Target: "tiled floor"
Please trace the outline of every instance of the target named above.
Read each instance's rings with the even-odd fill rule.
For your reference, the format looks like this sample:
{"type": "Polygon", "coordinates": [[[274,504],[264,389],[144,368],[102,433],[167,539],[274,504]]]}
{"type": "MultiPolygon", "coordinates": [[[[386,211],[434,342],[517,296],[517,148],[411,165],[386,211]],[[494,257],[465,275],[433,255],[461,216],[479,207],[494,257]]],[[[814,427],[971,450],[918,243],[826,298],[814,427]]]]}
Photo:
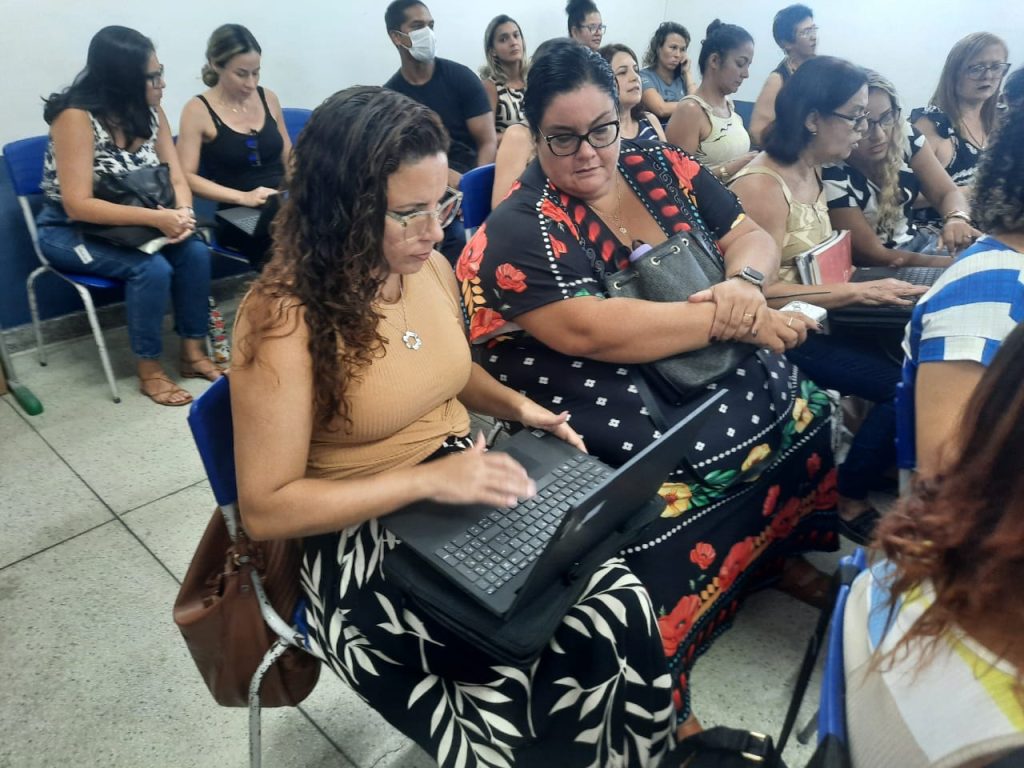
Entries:
{"type": "MultiPolygon", "coordinates": [[[[39,367],[29,352],[14,356],[19,378],[44,402],[44,414],[28,418],[9,395],[0,399],[0,667],[0,766],[246,766],[246,712],[218,707],[208,695],[169,616],[177,587],[214,504],[185,422],[185,409],[159,408],[137,394],[123,328],[106,333],[124,402],[112,404],[91,338],[53,345],[48,367],[39,367]]],[[[777,734],[815,611],[777,592],[754,595],[730,630],[697,666],[693,675],[695,711],[705,724],[723,723],[777,734]]],[[[264,712],[264,766],[319,766],[416,768],[432,764],[425,754],[382,720],[330,673],[301,707],[264,712]]],[[[786,752],[791,765],[804,763],[811,750],[794,743],[786,752]]],[[[801,714],[801,725],[816,708],[816,679],[801,714]]],[[[207,384],[189,381],[184,385],[198,394],[207,384]]],[[[835,555],[818,559],[820,567],[831,568],[835,555]]]]}

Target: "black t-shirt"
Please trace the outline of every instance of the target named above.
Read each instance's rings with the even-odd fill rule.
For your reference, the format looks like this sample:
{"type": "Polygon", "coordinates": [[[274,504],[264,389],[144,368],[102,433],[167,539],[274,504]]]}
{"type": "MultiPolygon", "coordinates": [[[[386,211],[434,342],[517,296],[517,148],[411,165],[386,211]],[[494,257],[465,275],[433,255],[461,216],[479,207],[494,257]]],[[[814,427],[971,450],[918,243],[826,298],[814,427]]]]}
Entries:
{"type": "Polygon", "coordinates": [[[441,58],[436,58],[434,73],[430,80],[423,85],[411,85],[402,75],[400,69],[384,86],[406,95],[436,112],[450,134],[452,143],[449,153],[449,166],[461,174],[477,166],[477,149],[476,144],[466,124],[468,119],[487,113],[491,110],[489,100],[479,78],[468,68],[461,64],[441,58]]]}

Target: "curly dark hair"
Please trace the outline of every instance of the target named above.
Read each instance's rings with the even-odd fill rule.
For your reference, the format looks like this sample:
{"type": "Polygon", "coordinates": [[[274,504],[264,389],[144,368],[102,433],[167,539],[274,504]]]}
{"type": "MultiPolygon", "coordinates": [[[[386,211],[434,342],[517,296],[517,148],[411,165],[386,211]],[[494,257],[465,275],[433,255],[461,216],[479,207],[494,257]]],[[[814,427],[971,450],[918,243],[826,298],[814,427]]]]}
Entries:
{"type": "MultiPolygon", "coordinates": [[[[688,48],[691,41],[690,33],[683,25],[670,21],[661,23],[650,40],[648,48],[643,57],[643,65],[648,68],[657,66],[660,49],[665,43],[670,34],[678,34],[684,39],[688,48]]],[[[680,77],[682,70],[682,64],[678,64],[673,73],[673,77],[680,77]]]]}
{"type": "Polygon", "coordinates": [[[1024,69],[1017,69],[1006,83],[1007,107],[978,163],[973,182],[972,210],[977,226],[984,232],[1024,232],[1024,69]]]}
{"type": "Polygon", "coordinates": [[[389,271],[382,246],[387,206],[387,181],[401,166],[449,150],[449,137],[435,112],[402,94],[376,86],[355,86],[332,95],[315,110],[294,147],[287,198],[273,224],[273,257],[252,288],[253,296],[267,299],[270,306],[278,307],[253,329],[252,348],[242,350],[249,362],[255,359],[261,339],[292,333],[296,307],[302,307],[310,334],[309,350],[313,365],[315,422],[326,429],[339,415],[350,430],[346,392],[348,385],[373,358],[385,355],[385,339],[376,331],[382,315],[373,307],[389,271]]]}
{"type": "MultiPolygon", "coordinates": [[[[1024,389],[1019,385],[1024,372],[1024,326],[1019,325],[1009,334],[979,383],[962,418],[963,443],[945,473],[937,479],[922,482],[895,511],[883,517],[876,532],[875,544],[897,568],[891,591],[894,606],[898,598],[926,583],[933,585],[936,598],[915,623],[895,652],[914,639],[936,642],[951,627],[990,626],[995,616],[1006,620],[1010,637],[1024,638],[1024,593],[1019,588],[1024,579],[1024,470],[1020,446],[1024,440],[1024,389]]],[[[1011,648],[990,648],[994,653],[1005,655],[1011,648]]],[[[1018,671],[1018,688],[1024,681],[1024,668],[1018,671]]]]}

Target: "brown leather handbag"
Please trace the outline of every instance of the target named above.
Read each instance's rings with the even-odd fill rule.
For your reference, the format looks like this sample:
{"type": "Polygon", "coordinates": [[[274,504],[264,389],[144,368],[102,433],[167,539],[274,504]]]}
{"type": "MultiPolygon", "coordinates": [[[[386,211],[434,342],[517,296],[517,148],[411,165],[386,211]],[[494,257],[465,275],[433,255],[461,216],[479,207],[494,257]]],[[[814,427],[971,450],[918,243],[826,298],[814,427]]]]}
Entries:
{"type": "MultiPolygon", "coordinates": [[[[173,617],[206,684],[217,703],[223,706],[247,706],[250,682],[265,654],[278,639],[261,614],[258,594],[253,585],[252,574],[258,572],[271,606],[289,623],[301,592],[300,582],[301,548],[297,540],[251,542],[240,527],[237,539],[233,542],[219,507],[214,513],[201,539],[174,604],[173,617]]],[[[295,706],[305,699],[314,688],[320,673],[321,662],[309,653],[290,647],[265,674],[260,693],[261,705],[265,707],[295,706]]]]}

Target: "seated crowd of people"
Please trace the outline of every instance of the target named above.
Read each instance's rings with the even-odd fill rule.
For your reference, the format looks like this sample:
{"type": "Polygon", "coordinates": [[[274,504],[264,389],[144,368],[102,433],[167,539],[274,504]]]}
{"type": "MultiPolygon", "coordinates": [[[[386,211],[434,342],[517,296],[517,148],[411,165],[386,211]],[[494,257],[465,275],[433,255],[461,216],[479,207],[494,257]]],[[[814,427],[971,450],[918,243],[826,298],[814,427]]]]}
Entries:
{"type": "Polygon", "coordinates": [[[1014,439],[1024,434],[1024,404],[1014,372],[1021,372],[1024,309],[1024,71],[1010,74],[1006,44],[992,33],[970,33],[950,50],[930,104],[908,112],[886,74],[818,52],[812,9],[796,4],[776,13],[771,33],[785,55],[767,79],[746,127],[731,98],[749,76],[756,46],[750,31],[715,19],[691,68],[688,29],[672,20],[658,25],[643,56],[610,38],[594,0],[569,0],[566,36],[544,41],[530,57],[521,27],[504,13],[486,25],[481,73],[437,55],[433,17],[423,0],[393,0],[383,16],[401,67],[383,86],[352,86],[325,99],[292,145],[277,94],[260,85],[261,47],[245,26],[225,23],[209,38],[202,78],[207,90],[185,103],[176,145],[161,102],[165,76],[152,41],[133,29],[107,26],[93,37],[83,72],[44,106],[50,130],[38,224],[40,247],[56,267],[125,279],[128,330],[142,393],[163,406],[192,401],[162,366],[160,325],[170,295],[181,342],[180,374],[214,380],[228,372],[206,355],[210,252],[198,235],[192,196],[263,211],[251,234],[220,225],[217,240],[245,254],[259,273],[238,308],[230,373],[240,511],[253,539],[301,538],[311,647],[353,690],[443,766],[653,766],[701,726],[690,706],[691,679],[697,659],[731,623],[747,594],[771,585],[819,608],[828,598],[828,580],[802,554],[837,549],[840,535],[879,554],[855,585],[846,614],[852,765],[984,765],[1024,745],[1024,620],[1016,589],[1024,573],[1024,520],[1014,439]],[[470,433],[470,412],[548,432],[618,468],[713,398],[713,408],[688,425],[692,439],[659,491],[666,508],[629,546],[597,568],[541,655],[526,669],[505,666],[425,612],[385,575],[383,563],[401,543],[380,518],[418,500],[509,507],[537,492],[526,468],[470,433]],[[709,280],[683,300],[659,301],[611,294],[612,276],[680,232],[709,280]],[[918,482],[892,513],[879,514],[870,494],[894,485],[897,384],[914,391],[918,482]],[[804,284],[797,259],[834,235],[847,229],[855,266],[890,269],[874,280],[804,284]],[[174,207],[139,208],[100,197],[102,180],[162,164],[168,168],[174,207]],[[459,218],[462,174],[494,162],[493,210],[468,241],[459,218]],[[683,392],[653,385],[652,369],[663,361],[708,359],[708,353],[737,361],[683,392]],[[898,324],[825,328],[806,304],[837,314],[858,306],[905,311],[898,324]],[[858,398],[868,408],[840,462],[833,454],[836,394],[858,398]],[[93,225],[152,227],[164,240],[151,254],[98,236],[93,225]],[[893,267],[944,269],[931,287],[896,278],[893,267]]]}

